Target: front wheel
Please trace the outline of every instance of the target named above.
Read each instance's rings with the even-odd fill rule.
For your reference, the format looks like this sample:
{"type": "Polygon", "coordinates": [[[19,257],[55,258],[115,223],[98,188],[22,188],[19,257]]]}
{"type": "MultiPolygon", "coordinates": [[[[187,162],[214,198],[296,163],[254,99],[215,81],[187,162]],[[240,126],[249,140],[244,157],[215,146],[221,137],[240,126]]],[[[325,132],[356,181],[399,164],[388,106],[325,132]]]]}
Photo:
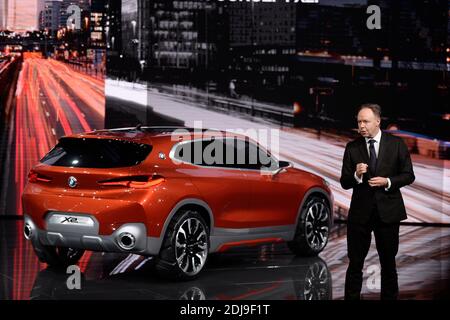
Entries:
{"type": "Polygon", "coordinates": [[[311,197],[306,202],[300,214],[299,221],[296,229],[296,233],[294,239],[288,243],[288,246],[293,253],[300,256],[314,256],[320,253],[325,247],[328,241],[329,236],[330,216],[330,210],[328,205],[324,199],[319,197],[311,197]]]}
{"type": "Polygon", "coordinates": [[[170,223],[167,230],[160,253],[155,262],[156,269],[162,276],[177,280],[191,280],[198,276],[206,263],[209,250],[209,230],[208,226],[202,217],[196,211],[190,210],[182,210],[175,215],[170,223]]]}

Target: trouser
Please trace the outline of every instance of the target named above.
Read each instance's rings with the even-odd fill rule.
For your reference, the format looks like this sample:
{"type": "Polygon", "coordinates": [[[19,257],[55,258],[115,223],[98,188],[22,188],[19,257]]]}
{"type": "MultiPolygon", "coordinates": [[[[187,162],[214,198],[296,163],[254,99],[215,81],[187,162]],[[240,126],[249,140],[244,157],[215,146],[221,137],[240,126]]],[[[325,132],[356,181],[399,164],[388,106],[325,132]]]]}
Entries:
{"type": "Polygon", "coordinates": [[[399,241],[399,223],[389,224],[382,222],[379,216],[376,206],[373,206],[370,218],[367,223],[363,223],[349,222],[347,226],[347,244],[349,264],[346,274],[345,287],[345,299],[360,299],[360,295],[362,286],[364,261],[370,248],[372,230],[375,237],[377,251],[379,256],[381,267],[381,300],[395,300],[398,296],[398,283],[395,258],[398,251],[399,241]]]}

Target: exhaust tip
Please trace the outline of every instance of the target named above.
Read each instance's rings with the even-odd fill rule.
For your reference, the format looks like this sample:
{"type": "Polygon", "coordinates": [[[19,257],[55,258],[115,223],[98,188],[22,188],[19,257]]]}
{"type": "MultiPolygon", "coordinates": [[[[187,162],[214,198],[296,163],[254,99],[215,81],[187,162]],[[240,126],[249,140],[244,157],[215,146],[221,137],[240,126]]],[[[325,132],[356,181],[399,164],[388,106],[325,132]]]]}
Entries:
{"type": "Polygon", "coordinates": [[[121,248],[125,250],[130,250],[134,248],[136,244],[136,239],[134,235],[130,233],[124,232],[126,233],[121,233],[118,238],[118,243],[121,248]]]}
{"type": "Polygon", "coordinates": [[[24,237],[28,240],[30,240],[33,233],[32,231],[32,227],[29,225],[31,224],[25,223],[23,231],[24,233],[24,237]]]}

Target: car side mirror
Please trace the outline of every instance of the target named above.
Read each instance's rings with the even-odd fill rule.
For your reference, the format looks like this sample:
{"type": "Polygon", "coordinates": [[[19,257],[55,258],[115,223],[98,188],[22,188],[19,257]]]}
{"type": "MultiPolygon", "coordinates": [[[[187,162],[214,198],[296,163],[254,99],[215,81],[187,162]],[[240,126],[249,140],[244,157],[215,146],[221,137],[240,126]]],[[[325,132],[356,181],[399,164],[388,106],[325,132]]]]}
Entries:
{"type": "Polygon", "coordinates": [[[292,167],[293,166],[292,163],[291,163],[287,161],[279,161],[278,163],[278,167],[277,169],[273,171],[272,176],[275,176],[284,171],[288,168],[292,167]]]}
{"type": "Polygon", "coordinates": [[[292,167],[292,163],[288,161],[280,161],[278,162],[279,168],[287,168],[292,167]]]}

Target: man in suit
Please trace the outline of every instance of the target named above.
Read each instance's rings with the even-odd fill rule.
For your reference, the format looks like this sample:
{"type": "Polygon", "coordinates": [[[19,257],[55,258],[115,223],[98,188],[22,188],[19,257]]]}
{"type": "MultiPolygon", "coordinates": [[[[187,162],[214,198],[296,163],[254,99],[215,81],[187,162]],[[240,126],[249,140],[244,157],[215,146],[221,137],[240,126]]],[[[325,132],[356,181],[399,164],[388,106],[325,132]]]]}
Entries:
{"type": "Polygon", "coordinates": [[[346,275],[345,286],[345,299],[360,299],[364,262],[370,247],[372,231],[374,233],[377,251],[380,259],[381,269],[381,299],[398,299],[398,284],[395,258],[398,251],[399,239],[399,222],[407,218],[406,212],[400,188],[414,182],[415,178],[409,153],[406,145],[402,139],[380,130],[381,112],[380,106],[375,104],[365,104],[360,107],[357,117],[358,128],[361,136],[347,144],[344,154],[340,183],[345,190],[353,188],[353,192],[348,216],[347,233],[347,244],[349,263],[346,275]]]}

